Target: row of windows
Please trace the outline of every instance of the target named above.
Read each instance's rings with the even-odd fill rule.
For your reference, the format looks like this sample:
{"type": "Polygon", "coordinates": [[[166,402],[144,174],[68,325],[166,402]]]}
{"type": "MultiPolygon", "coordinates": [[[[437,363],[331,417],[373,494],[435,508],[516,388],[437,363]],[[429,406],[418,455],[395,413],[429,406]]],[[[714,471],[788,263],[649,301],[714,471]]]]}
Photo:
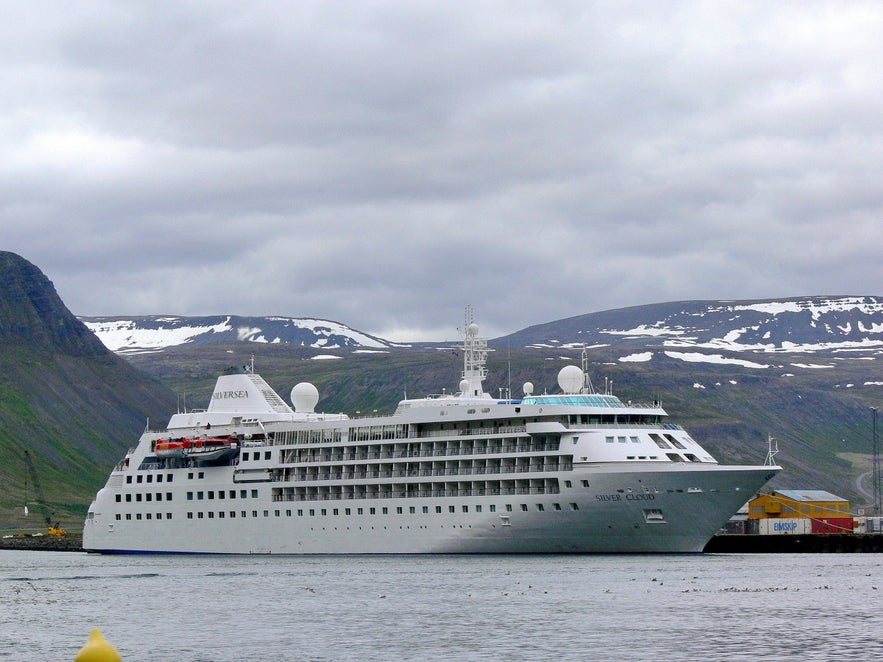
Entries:
{"type": "MultiPolygon", "coordinates": [[[[142,515],[142,513],[134,513],[134,520],[141,520],[143,519],[150,520],[154,519],[153,513],[146,513],[142,515]]],[[[172,513],[155,513],[155,519],[160,520],[164,519],[168,520],[172,520],[172,513]]],[[[133,520],[133,514],[131,513],[125,513],[125,520],[133,520]]],[[[117,513],[115,519],[119,521],[123,519],[123,515],[117,513]]]]}
{"type": "MultiPolygon", "coordinates": [[[[128,502],[140,502],[144,501],[149,502],[154,501],[163,501],[163,493],[159,492],[154,493],[147,493],[143,494],[139,493],[134,494],[130,493],[125,494],[125,501],[128,502]]],[[[172,501],[173,497],[173,492],[165,492],[165,501],[172,501]]],[[[123,495],[119,493],[115,495],[116,499],[116,502],[123,502],[123,495]]]]}
{"type": "MultiPolygon", "coordinates": [[[[244,450],[241,454],[241,461],[249,461],[250,455],[254,461],[262,459],[260,451],[249,452],[244,450]]],[[[271,460],[272,455],[272,451],[263,451],[263,460],[271,460]]]]}
{"type": "MultiPolygon", "coordinates": [[[[140,484],[144,482],[149,483],[153,483],[155,477],[155,482],[159,483],[163,482],[164,475],[160,473],[152,474],[154,473],[140,474],[140,473],[135,476],[131,475],[126,475],[126,484],[133,484],[133,478],[136,483],[140,484]]],[[[173,482],[174,474],[170,473],[165,474],[165,480],[169,483],[173,482]]]]}
{"type": "MultiPolygon", "coordinates": [[[[299,516],[338,516],[342,514],[349,517],[354,509],[357,515],[364,515],[366,509],[369,515],[376,515],[378,510],[385,515],[390,514],[390,507],[374,508],[376,507],[364,508],[360,507],[355,509],[350,508],[316,509],[287,509],[283,511],[278,509],[272,511],[275,517],[281,517],[284,511],[285,517],[299,516]]],[[[210,512],[205,513],[201,512],[187,512],[187,519],[215,518],[236,517],[237,511],[221,512],[210,512]]],[[[457,506],[449,505],[446,509],[439,505],[434,508],[435,514],[442,514],[446,512],[452,514],[457,512],[457,506]]],[[[260,511],[264,517],[270,517],[271,510],[258,511],[253,509],[250,516],[258,517],[260,511]]],[[[550,508],[555,511],[563,511],[563,506],[558,503],[553,503],[550,508]]],[[[539,512],[545,512],[545,504],[538,503],[534,508],[539,512]]],[[[579,511],[578,503],[569,503],[568,508],[573,511],[579,511]]],[[[483,512],[483,505],[475,505],[472,512],[479,513],[483,512]]],[[[513,504],[505,504],[505,512],[514,512],[513,504]]],[[[395,507],[395,514],[405,514],[403,506],[395,507]]],[[[417,514],[416,506],[409,506],[407,514],[417,514]]],[[[470,513],[470,505],[461,505],[461,512],[470,513]]],[[[423,506],[421,512],[428,515],[432,512],[429,506],[423,506]]],[[[488,512],[497,512],[497,505],[487,505],[488,512]]],[[[525,512],[529,511],[529,505],[519,504],[521,511],[525,512]]],[[[248,517],[248,511],[239,511],[242,518],[248,517]]]]}
{"type": "MultiPolygon", "coordinates": [[[[205,492],[201,491],[195,492],[196,500],[202,500],[206,498],[210,500],[217,499],[222,500],[226,498],[233,499],[237,499],[237,490],[231,490],[227,491],[223,490],[214,491],[210,490],[205,492]]],[[[239,498],[244,499],[249,498],[249,491],[244,489],[239,491],[239,498]]],[[[258,490],[253,488],[250,492],[252,498],[258,498],[258,490]]],[[[187,500],[194,500],[194,492],[188,490],[187,495],[187,500]]]]}

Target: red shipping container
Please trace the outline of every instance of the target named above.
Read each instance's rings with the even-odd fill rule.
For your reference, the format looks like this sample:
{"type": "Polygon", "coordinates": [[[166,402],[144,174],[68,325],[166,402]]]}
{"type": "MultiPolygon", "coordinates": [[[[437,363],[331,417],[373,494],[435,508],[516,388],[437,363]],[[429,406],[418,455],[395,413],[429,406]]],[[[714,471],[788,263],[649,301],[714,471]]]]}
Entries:
{"type": "Polygon", "coordinates": [[[853,518],[848,517],[844,518],[824,518],[820,519],[814,518],[812,521],[812,533],[817,534],[840,534],[853,532],[853,518]]]}

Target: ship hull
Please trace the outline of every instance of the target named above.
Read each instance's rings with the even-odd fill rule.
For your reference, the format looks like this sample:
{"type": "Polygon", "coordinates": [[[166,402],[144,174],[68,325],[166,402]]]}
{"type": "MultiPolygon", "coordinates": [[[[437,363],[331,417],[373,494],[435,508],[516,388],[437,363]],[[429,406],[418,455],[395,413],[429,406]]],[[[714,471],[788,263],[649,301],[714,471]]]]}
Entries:
{"type": "MultiPolygon", "coordinates": [[[[299,554],[568,553],[698,553],[719,528],[779,470],[776,466],[679,465],[580,465],[560,474],[560,493],[351,500],[277,501],[254,499],[194,502],[180,498],[133,508],[136,519],[116,519],[121,512],[133,515],[131,503],[124,509],[114,501],[114,490],[105,488],[97,497],[84,528],[84,550],[107,553],[299,554]],[[152,510],[165,510],[163,519],[147,518],[152,510]]],[[[200,487],[202,491],[250,493],[253,486],[234,482],[230,467],[208,467],[200,487]]]]}

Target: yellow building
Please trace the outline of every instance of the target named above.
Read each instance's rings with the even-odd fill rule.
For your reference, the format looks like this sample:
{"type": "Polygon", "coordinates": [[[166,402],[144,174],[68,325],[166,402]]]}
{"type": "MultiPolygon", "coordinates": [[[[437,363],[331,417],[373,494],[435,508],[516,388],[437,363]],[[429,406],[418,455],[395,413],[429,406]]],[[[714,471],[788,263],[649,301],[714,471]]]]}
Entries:
{"type": "Polygon", "coordinates": [[[851,517],[849,501],[823,490],[779,490],[757,497],[749,502],[749,519],[782,518],[805,518],[820,519],[843,518],[851,517]]]}

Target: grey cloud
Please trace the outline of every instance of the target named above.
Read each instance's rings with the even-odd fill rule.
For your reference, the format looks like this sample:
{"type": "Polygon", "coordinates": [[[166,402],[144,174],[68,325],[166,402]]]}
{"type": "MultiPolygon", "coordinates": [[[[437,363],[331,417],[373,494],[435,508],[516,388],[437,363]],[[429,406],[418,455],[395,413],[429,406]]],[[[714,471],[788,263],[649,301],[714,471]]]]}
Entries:
{"type": "Polygon", "coordinates": [[[80,314],[277,314],[328,317],[372,333],[404,328],[427,336],[460,323],[464,304],[474,304],[486,331],[500,334],[538,322],[603,309],[676,299],[749,298],[824,293],[872,293],[881,281],[878,178],[883,162],[879,73],[883,11],[877,3],[593,3],[564,6],[545,3],[220,3],[205,5],[39,3],[15,8],[2,30],[0,81],[9,92],[0,101],[0,220],[5,249],[17,251],[46,271],[71,309],[80,314]]]}

